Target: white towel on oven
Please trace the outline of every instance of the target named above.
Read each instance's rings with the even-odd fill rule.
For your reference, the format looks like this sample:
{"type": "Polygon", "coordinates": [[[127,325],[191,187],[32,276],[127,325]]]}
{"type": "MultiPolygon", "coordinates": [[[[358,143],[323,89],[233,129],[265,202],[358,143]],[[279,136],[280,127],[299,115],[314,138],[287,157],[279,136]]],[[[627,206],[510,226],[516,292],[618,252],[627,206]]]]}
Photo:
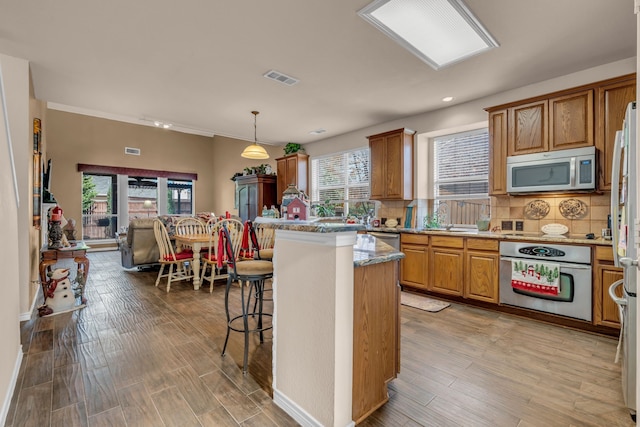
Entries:
{"type": "Polygon", "coordinates": [[[560,290],[560,265],[556,263],[533,260],[512,260],[512,271],[511,284],[513,288],[535,293],[550,295],[557,295],[560,290]]]}

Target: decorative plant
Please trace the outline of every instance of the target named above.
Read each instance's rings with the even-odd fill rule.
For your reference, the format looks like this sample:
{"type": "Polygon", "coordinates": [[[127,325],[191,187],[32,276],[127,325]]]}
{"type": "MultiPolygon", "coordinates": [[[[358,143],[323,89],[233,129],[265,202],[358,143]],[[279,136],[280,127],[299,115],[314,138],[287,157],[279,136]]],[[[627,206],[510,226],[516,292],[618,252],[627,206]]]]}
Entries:
{"type": "Polygon", "coordinates": [[[323,217],[327,217],[334,216],[335,214],[335,206],[332,204],[330,199],[327,199],[327,200],[321,203],[316,204],[312,206],[315,210],[317,216],[323,217]]]}
{"type": "Polygon", "coordinates": [[[284,151],[285,155],[292,154],[297,152],[301,150],[301,145],[297,143],[287,143],[284,148],[284,151]]]}

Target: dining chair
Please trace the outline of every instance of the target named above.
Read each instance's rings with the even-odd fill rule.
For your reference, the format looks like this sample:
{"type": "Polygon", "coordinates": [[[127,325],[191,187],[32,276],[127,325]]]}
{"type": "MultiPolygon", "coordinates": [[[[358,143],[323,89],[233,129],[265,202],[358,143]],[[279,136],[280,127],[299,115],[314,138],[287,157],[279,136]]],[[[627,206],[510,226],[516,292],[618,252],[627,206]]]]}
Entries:
{"type": "Polygon", "coordinates": [[[162,278],[167,277],[166,293],[170,291],[171,282],[192,279],[194,275],[185,266],[185,262],[193,263],[193,254],[191,250],[175,251],[164,224],[159,220],[154,220],[154,234],[158,247],[160,256],[158,261],[161,265],[155,284],[156,288],[162,278]],[[169,267],[167,273],[164,272],[165,267],[169,267]]]}
{"type": "Polygon", "coordinates": [[[260,226],[256,227],[252,223],[249,231],[251,239],[251,247],[253,251],[255,259],[258,259],[271,261],[273,257],[274,245],[274,229],[260,226]]]}
{"type": "MultiPolygon", "coordinates": [[[[249,337],[252,332],[259,333],[260,343],[264,342],[263,332],[272,328],[272,324],[265,327],[263,317],[272,317],[272,313],[263,313],[262,291],[265,280],[273,277],[273,265],[271,261],[257,260],[247,260],[239,261],[233,248],[233,241],[226,224],[222,224],[219,234],[219,245],[226,255],[226,262],[229,273],[225,290],[225,312],[227,320],[227,331],[225,341],[221,355],[225,357],[230,331],[242,332],[244,336],[243,372],[246,376],[248,359],[249,337]],[[229,300],[231,285],[234,280],[240,281],[240,296],[241,314],[232,316],[229,309],[229,300]],[[258,295],[258,309],[256,313],[249,310],[253,295],[258,295]],[[250,326],[249,314],[257,315],[257,319],[252,318],[250,326]],[[248,288],[245,296],[245,287],[248,288]]],[[[224,261],[218,258],[218,266],[222,266],[224,261]]]]}
{"type": "Polygon", "coordinates": [[[213,231],[214,227],[219,221],[217,217],[215,216],[210,217],[205,224],[205,231],[206,233],[210,233],[213,231]]]}
{"type": "Polygon", "coordinates": [[[200,219],[192,217],[186,217],[181,219],[176,223],[175,230],[175,234],[182,235],[205,234],[205,225],[200,219]]]}
{"type": "Polygon", "coordinates": [[[210,282],[210,292],[212,292],[215,279],[216,280],[228,278],[226,262],[226,256],[224,252],[219,250],[219,238],[221,227],[226,226],[229,231],[232,247],[237,254],[240,250],[241,238],[243,231],[243,226],[240,221],[232,219],[221,219],[212,224],[209,232],[209,242],[205,252],[201,256],[202,268],[201,279],[202,283],[206,280],[210,282]],[[222,259],[222,265],[218,266],[218,258],[222,259]]]}

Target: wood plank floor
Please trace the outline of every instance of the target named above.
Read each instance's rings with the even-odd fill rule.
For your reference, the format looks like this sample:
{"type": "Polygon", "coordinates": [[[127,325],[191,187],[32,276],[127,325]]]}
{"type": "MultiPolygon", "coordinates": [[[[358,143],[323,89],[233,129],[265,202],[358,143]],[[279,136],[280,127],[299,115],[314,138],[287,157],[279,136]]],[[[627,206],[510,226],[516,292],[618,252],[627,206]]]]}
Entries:
{"type": "MultiPolygon", "coordinates": [[[[154,286],[156,272],[125,271],[120,267],[119,252],[90,253],[91,270],[86,292],[89,303],[84,310],[23,322],[21,330],[25,354],[5,426],[292,426],[297,424],[271,401],[271,332],[267,333],[264,344],[260,345],[256,335],[251,341],[248,377],[241,374],[243,335],[233,332],[227,357],[219,356],[226,332],[223,305],[223,285],[218,283],[210,295],[208,287],[195,292],[187,282],[173,283],[170,294],[154,286]]],[[[440,313],[430,313],[402,306],[402,363],[400,376],[389,385],[390,401],[360,425],[368,426],[634,426],[622,402],[619,366],[613,363],[616,345],[614,339],[453,303],[440,313]]]]}

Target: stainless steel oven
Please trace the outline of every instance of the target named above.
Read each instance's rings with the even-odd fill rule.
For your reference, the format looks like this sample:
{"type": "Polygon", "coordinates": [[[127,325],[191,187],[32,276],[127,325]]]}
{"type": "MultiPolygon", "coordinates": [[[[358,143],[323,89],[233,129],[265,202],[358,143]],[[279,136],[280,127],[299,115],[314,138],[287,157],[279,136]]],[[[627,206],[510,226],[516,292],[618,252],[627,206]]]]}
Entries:
{"type": "Polygon", "coordinates": [[[591,249],[587,246],[580,246],[526,242],[500,242],[500,249],[501,260],[500,265],[500,303],[569,317],[588,321],[592,321],[592,284],[591,249]],[[559,275],[555,292],[546,292],[514,286],[512,281],[514,265],[531,268],[537,262],[553,263],[559,265],[559,275]]]}

